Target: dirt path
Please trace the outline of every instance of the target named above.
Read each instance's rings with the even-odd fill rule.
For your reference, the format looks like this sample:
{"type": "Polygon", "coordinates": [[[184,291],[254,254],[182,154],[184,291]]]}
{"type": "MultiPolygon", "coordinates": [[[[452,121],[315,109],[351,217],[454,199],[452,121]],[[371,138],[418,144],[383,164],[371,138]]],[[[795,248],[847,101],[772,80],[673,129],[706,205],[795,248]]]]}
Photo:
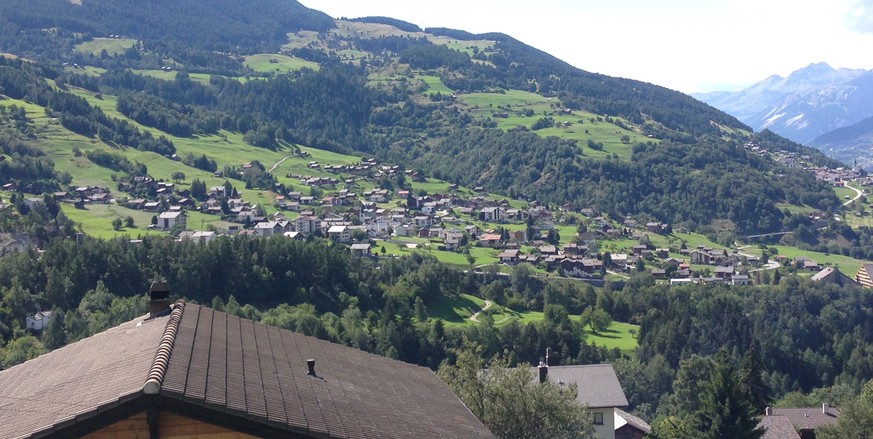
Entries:
{"type": "Polygon", "coordinates": [[[493,304],[493,302],[488,300],[485,300],[484,307],[479,311],[473,314],[469,319],[470,320],[474,322],[479,322],[478,317],[481,313],[489,309],[493,304]]]}
{"type": "Polygon", "coordinates": [[[286,156],[280,160],[273,165],[272,166],[268,171],[268,173],[272,173],[279,165],[288,159],[292,157],[293,156],[286,156]]]}
{"type": "Polygon", "coordinates": [[[856,188],[846,185],[845,187],[852,190],[856,192],[856,196],[842,204],[844,205],[842,206],[847,206],[859,199],[863,194],[864,193],[860,190],[856,188]]]}

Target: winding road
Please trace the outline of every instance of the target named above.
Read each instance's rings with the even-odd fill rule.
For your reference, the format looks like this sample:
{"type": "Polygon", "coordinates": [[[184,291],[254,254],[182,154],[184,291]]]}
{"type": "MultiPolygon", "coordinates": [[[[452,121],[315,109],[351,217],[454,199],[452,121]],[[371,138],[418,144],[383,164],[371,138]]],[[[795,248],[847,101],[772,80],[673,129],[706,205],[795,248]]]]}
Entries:
{"type": "Polygon", "coordinates": [[[489,309],[493,304],[493,302],[489,300],[484,300],[484,304],[483,308],[479,311],[473,314],[469,319],[470,320],[474,322],[479,322],[478,317],[481,313],[489,309]]]}

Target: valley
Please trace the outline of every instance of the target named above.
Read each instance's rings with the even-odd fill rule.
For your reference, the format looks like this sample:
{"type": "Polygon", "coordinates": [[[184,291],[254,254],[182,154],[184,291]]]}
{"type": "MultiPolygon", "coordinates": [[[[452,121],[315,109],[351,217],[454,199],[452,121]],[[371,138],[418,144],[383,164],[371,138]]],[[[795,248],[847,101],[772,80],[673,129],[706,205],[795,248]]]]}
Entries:
{"type": "MultiPolygon", "coordinates": [[[[388,17],[334,18],[291,0],[216,1],[197,18],[184,11],[200,9],[196,0],[136,4],[133,0],[85,0],[79,5],[40,0],[0,3],[0,53],[0,79],[0,378],[26,360],[97,337],[146,313],[156,285],[205,316],[260,331],[240,348],[272,346],[274,330],[337,349],[362,350],[373,361],[402,361],[435,370],[452,387],[451,370],[474,358],[473,379],[487,363],[507,368],[610,365],[631,413],[666,438],[677,424],[698,438],[705,395],[719,378],[735,388],[741,418],[756,425],[764,407],[789,406],[819,398],[842,408],[859,402],[873,375],[873,297],[866,283],[873,268],[873,181],[859,165],[780,136],[775,123],[768,130],[659,85],[583,71],[503,33],[474,34],[450,28],[425,28],[388,17]],[[32,322],[47,315],[51,322],[36,330],[32,322]]],[[[779,88],[782,100],[821,85],[814,71],[855,82],[867,74],[811,67],[806,77],[771,78],[754,89],[779,88]]],[[[750,93],[710,95],[748,115],[770,112],[779,102],[750,93]]],[[[333,386],[331,366],[314,347],[311,356],[333,386]]]]}

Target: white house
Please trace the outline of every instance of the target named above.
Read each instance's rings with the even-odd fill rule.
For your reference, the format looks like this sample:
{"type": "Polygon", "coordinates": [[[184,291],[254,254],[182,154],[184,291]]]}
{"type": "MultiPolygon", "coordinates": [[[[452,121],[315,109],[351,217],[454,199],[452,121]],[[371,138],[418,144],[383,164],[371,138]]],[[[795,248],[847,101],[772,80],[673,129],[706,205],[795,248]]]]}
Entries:
{"type": "Polygon", "coordinates": [[[547,378],[560,386],[569,386],[575,383],[577,387],[577,402],[586,406],[592,415],[596,434],[599,439],[615,439],[615,429],[621,425],[616,425],[614,409],[628,406],[628,402],[615,372],[611,364],[600,364],[596,365],[560,366],[540,365],[537,369],[541,383],[547,378]]]}
{"type": "Polygon", "coordinates": [[[48,323],[51,318],[52,311],[40,311],[31,316],[26,316],[26,324],[27,328],[32,330],[39,331],[43,329],[48,323]]]}
{"type": "Polygon", "coordinates": [[[338,242],[347,242],[351,241],[351,234],[350,230],[348,226],[340,225],[333,225],[328,230],[328,237],[338,242]]]}
{"type": "Polygon", "coordinates": [[[157,227],[160,230],[171,230],[178,225],[180,229],[186,229],[186,215],[184,211],[167,211],[162,213],[158,216],[157,227]]]}

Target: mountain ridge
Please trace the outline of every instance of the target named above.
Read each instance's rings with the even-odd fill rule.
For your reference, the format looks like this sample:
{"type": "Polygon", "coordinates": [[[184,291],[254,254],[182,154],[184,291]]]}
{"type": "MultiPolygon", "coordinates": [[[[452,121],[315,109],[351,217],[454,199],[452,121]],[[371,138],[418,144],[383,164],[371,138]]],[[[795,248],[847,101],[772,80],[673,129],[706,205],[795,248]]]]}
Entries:
{"type": "MultiPolygon", "coordinates": [[[[817,139],[831,131],[851,125],[873,115],[873,71],[843,68],[835,69],[825,63],[813,63],[784,77],[773,75],[741,91],[700,93],[691,95],[733,115],[756,130],[768,129],[797,142],[818,145],[817,139]]],[[[845,148],[832,143],[826,151],[834,158],[849,162],[861,157],[847,144],[845,148]]]]}
{"type": "MultiPolygon", "coordinates": [[[[206,50],[209,44],[228,44],[223,39],[185,47],[185,33],[171,46],[129,34],[97,38],[60,30],[42,42],[51,46],[45,50],[29,49],[37,60],[59,66],[52,80],[66,87],[77,87],[76,99],[59,93],[72,104],[68,108],[48,99],[39,102],[45,113],[58,117],[63,127],[98,143],[93,147],[119,155],[119,148],[146,146],[166,157],[205,152],[188,146],[190,138],[236,135],[250,145],[271,149],[310,147],[371,156],[390,163],[403,163],[423,174],[508,195],[578,208],[592,206],[616,216],[643,214],[659,220],[703,227],[718,219],[743,232],[778,230],[785,215],[775,204],[785,202],[836,208],[840,204],[830,189],[810,176],[780,168],[772,159],[744,149],[744,142],[764,139],[750,135],[748,126],[731,116],[686,95],[653,84],[585,72],[502,33],[477,34],[442,28],[410,33],[384,24],[392,19],[373,17],[359,21],[320,21],[287,34],[280,53],[259,53],[272,47],[269,41],[239,47],[237,55],[206,50]],[[125,44],[111,54],[104,48],[109,44],[125,44]],[[143,128],[139,133],[127,128],[133,121],[143,128]],[[323,31],[305,30],[323,24],[323,31]]],[[[240,164],[215,156],[216,166],[232,176],[240,164]]],[[[26,65],[9,65],[9,85],[22,81],[14,72],[26,65]]],[[[781,141],[769,139],[768,150],[795,148],[781,141]]],[[[228,12],[238,4],[227,0],[216,3],[218,11],[228,12]]],[[[272,177],[288,187],[297,183],[288,175],[272,177]]],[[[0,37],[1,50],[15,43],[0,37]]],[[[30,84],[32,90],[46,90],[46,84],[30,84]]],[[[139,170],[120,161],[119,169],[139,170]]],[[[201,23],[193,22],[188,32],[196,32],[201,23]]],[[[812,161],[829,162],[809,152],[812,161]]],[[[239,26],[253,26],[242,19],[239,26]]],[[[413,31],[409,23],[397,23],[413,31]]]]}

